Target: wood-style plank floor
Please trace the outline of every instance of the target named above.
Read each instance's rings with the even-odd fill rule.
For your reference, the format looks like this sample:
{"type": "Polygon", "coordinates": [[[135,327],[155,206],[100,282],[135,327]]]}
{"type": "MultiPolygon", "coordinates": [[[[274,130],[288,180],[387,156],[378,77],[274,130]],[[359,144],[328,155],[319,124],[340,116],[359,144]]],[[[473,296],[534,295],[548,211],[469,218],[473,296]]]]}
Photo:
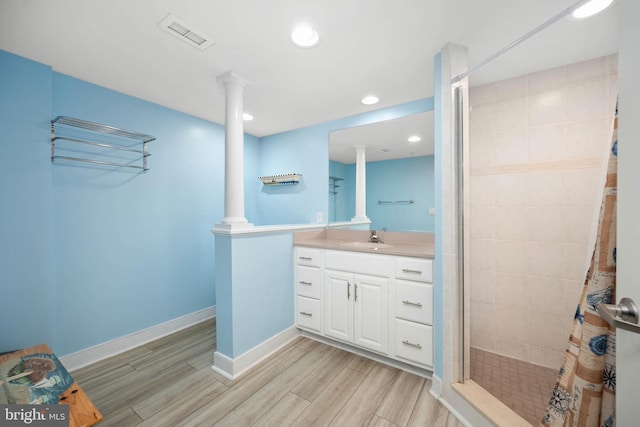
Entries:
{"type": "Polygon", "coordinates": [[[211,369],[215,347],[215,318],[73,372],[75,378],[105,417],[100,427],[163,426],[377,426],[463,427],[461,423],[429,394],[430,380],[399,370],[304,337],[298,338],[235,381],[228,380],[211,369]]]}

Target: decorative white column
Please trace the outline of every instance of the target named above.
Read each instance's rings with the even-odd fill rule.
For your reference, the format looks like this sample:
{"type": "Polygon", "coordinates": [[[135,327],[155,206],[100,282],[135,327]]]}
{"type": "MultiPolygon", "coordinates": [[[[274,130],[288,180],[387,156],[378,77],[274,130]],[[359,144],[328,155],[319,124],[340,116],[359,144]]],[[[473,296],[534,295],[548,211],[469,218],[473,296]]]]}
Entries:
{"type": "Polygon", "coordinates": [[[243,95],[244,89],[249,82],[245,79],[231,71],[217,77],[217,81],[225,86],[225,166],[224,217],[216,227],[228,229],[253,227],[244,216],[244,141],[243,118],[243,95]]]}
{"type": "Polygon", "coordinates": [[[366,147],[356,147],[356,192],[355,211],[355,215],[352,221],[369,221],[366,215],[366,147]]]}

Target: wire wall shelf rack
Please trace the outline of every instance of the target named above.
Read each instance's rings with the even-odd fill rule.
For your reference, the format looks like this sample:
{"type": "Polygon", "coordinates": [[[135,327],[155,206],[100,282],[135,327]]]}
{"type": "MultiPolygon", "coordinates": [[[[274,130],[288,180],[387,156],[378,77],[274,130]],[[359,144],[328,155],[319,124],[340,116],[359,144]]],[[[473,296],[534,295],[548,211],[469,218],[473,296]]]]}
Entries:
{"type": "Polygon", "coordinates": [[[151,155],[148,151],[147,143],[156,140],[153,136],[80,119],[64,116],[59,116],[51,121],[51,162],[62,160],[76,162],[81,162],[113,167],[138,169],[145,172],[149,169],[147,165],[147,158],[151,155]]]}

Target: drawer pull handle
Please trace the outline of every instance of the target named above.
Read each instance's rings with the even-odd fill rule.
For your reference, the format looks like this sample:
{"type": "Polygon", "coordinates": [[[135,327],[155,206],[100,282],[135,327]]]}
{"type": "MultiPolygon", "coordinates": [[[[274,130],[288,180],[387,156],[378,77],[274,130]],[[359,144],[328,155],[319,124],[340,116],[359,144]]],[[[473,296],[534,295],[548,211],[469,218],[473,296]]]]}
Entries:
{"type": "Polygon", "coordinates": [[[409,305],[418,307],[422,307],[422,303],[418,302],[412,302],[407,300],[403,300],[402,303],[406,305],[409,305]]]}
{"type": "Polygon", "coordinates": [[[300,315],[312,317],[312,313],[308,313],[308,312],[301,311],[300,314],[300,315]]]}
{"type": "Polygon", "coordinates": [[[354,286],[354,301],[357,301],[358,296],[357,293],[357,283],[355,283],[354,286]]]}
{"type": "Polygon", "coordinates": [[[402,343],[405,345],[407,345],[415,348],[422,349],[422,346],[420,344],[416,344],[411,342],[407,340],[403,340],[402,343]]]}
{"type": "Polygon", "coordinates": [[[300,256],[299,258],[300,260],[311,261],[312,259],[313,258],[309,257],[300,256]]]}
{"type": "Polygon", "coordinates": [[[402,272],[407,273],[418,274],[422,274],[422,271],[420,270],[416,270],[404,268],[403,267],[402,272]]]}
{"type": "Polygon", "coordinates": [[[351,283],[347,282],[347,298],[349,301],[350,297],[350,284],[351,283]]]}
{"type": "Polygon", "coordinates": [[[311,286],[312,284],[312,282],[303,281],[299,281],[300,284],[305,285],[311,286]]]}

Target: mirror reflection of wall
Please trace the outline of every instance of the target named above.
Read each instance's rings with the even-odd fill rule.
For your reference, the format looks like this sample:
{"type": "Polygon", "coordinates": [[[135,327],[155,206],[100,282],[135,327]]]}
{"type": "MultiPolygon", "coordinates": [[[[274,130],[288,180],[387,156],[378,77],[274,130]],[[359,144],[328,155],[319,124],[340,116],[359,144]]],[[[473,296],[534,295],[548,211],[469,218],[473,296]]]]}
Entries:
{"type": "Polygon", "coordinates": [[[329,151],[330,156],[329,173],[329,208],[330,222],[351,221],[355,212],[355,146],[366,146],[366,214],[371,221],[370,228],[391,231],[411,231],[434,232],[435,223],[432,209],[435,205],[433,112],[429,111],[396,119],[335,131],[330,134],[329,151]],[[420,141],[408,141],[411,136],[420,136],[420,141]]]}

